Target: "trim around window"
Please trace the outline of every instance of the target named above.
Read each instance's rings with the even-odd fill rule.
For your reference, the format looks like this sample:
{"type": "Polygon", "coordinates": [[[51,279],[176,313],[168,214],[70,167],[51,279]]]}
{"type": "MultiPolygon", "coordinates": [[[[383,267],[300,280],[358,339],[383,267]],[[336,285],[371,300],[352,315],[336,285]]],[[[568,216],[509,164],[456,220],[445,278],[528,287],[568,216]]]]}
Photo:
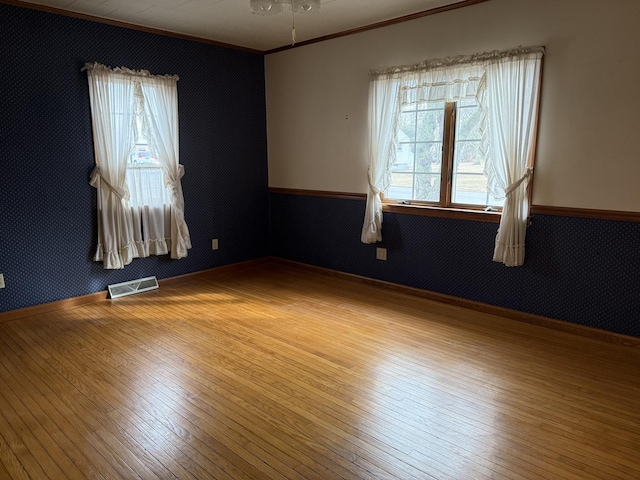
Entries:
{"type": "MultiPolygon", "coordinates": [[[[461,138],[457,138],[465,127],[473,129],[479,126],[477,118],[470,127],[458,113],[472,108],[479,114],[479,105],[474,102],[470,105],[467,99],[464,105],[459,102],[437,102],[421,106],[413,105],[401,113],[402,118],[409,116],[409,133],[404,135],[404,139],[398,143],[398,156],[403,147],[410,147],[412,154],[409,160],[403,157],[404,162],[399,165],[409,164],[412,168],[396,169],[392,166],[390,171],[392,176],[397,175],[401,183],[397,184],[392,181],[386,193],[391,197],[386,200],[392,204],[425,206],[460,210],[485,211],[502,211],[502,206],[492,202],[486,186],[483,192],[470,190],[459,185],[460,180],[464,183],[463,179],[484,176],[478,172],[466,172],[456,168],[456,161],[465,162],[457,156],[465,156],[465,145],[478,144],[482,141],[476,137],[479,133],[469,136],[469,132],[461,138]],[[437,199],[426,200],[418,185],[418,178],[438,176],[439,182],[439,194],[437,199]],[[422,121],[428,124],[420,126],[420,113],[435,115],[436,124],[442,123],[438,126],[441,130],[440,136],[433,136],[425,133],[434,128],[424,117],[422,121]],[[424,151],[420,154],[420,150],[439,143],[442,147],[438,153],[439,164],[436,170],[432,171],[429,165],[434,161],[433,152],[424,151]],[[467,195],[483,195],[485,201],[470,203],[462,200],[478,200],[467,195]],[[404,185],[407,177],[411,178],[412,186],[408,187],[404,185]],[[404,188],[410,188],[410,192],[399,192],[404,188]],[[459,188],[454,188],[457,183],[459,188]]],[[[407,130],[399,125],[397,129],[398,134],[407,130]]]]}
{"type": "Polygon", "coordinates": [[[383,201],[383,212],[406,214],[447,218],[486,222],[499,223],[501,218],[501,211],[488,211],[476,209],[455,208],[449,207],[434,206],[422,204],[405,204],[389,201],[383,201]]]}

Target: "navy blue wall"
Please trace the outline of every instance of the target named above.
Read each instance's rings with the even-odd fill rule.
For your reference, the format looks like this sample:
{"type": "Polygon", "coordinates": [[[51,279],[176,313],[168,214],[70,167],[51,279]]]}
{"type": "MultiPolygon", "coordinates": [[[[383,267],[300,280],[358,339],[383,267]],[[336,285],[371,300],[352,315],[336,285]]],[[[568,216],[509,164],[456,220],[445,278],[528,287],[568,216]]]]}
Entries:
{"type": "Polygon", "coordinates": [[[268,200],[263,56],[245,52],[0,4],[0,272],[5,274],[7,288],[0,290],[0,312],[103,290],[108,284],[151,275],[165,278],[268,255],[268,200]],[[167,256],[137,259],[122,271],[104,271],[100,263],[91,261],[96,242],[96,192],[87,182],[94,162],[87,78],[80,70],[85,61],[179,75],[180,159],[186,170],[183,185],[187,221],[193,246],[185,260],[170,260],[167,256]],[[220,251],[211,251],[211,238],[220,238],[220,251]]]}
{"type": "Polygon", "coordinates": [[[517,310],[629,335],[640,337],[640,223],[624,222],[554,216],[534,215],[528,232],[525,266],[509,268],[491,261],[498,224],[390,213],[384,213],[383,242],[376,245],[365,245],[360,242],[365,203],[361,201],[271,193],[271,251],[274,256],[517,310]],[[388,261],[375,260],[375,250],[377,246],[387,248],[388,261]]]}

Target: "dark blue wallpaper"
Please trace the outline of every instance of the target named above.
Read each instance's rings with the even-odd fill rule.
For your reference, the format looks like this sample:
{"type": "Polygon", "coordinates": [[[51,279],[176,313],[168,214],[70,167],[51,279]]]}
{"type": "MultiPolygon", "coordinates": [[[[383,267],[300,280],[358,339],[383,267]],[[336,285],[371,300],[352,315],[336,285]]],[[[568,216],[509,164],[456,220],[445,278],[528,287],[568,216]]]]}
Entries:
{"type": "Polygon", "coordinates": [[[271,255],[296,261],[454,296],[628,335],[640,337],[640,223],[624,222],[554,216],[534,215],[528,232],[525,266],[512,268],[493,262],[492,256],[497,224],[441,218],[384,213],[383,243],[367,246],[359,241],[365,205],[362,201],[271,193],[271,255]],[[376,246],[387,248],[388,261],[376,260],[375,251],[376,246]]]}
{"type": "Polygon", "coordinates": [[[6,288],[0,291],[0,312],[103,290],[109,284],[151,275],[165,278],[268,255],[268,193],[263,56],[241,51],[0,4],[0,272],[5,274],[6,288]],[[87,182],[94,162],[87,78],[79,69],[88,61],[179,76],[180,159],[186,171],[183,181],[185,212],[193,246],[187,258],[173,261],[166,256],[136,259],[123,270],[107,271],[91,260],[96,242],[96,192],[87,182]],[[220,250],[211,251],[211,238],[219,238],[220,250]]]}

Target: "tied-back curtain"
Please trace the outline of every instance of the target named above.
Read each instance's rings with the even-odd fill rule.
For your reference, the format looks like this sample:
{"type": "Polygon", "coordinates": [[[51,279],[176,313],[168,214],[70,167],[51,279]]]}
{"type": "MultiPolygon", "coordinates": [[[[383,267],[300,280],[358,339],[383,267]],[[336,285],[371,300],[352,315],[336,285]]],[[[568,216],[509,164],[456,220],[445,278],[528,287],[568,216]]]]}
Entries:
{"type": "Polygon", "coordinates": [[[482,138],[481,151],[485,158],[485,173],[490,193],[497,199],[505,198],[500,227],[497,235],[494,259],[509,266],[522,265],[524,258],[524,243],[528,210],[527,184],[532,172],[541,65],[544,47],[532,47],[431,60],[415,65],[397,67],[371,72],[369,100],[369,185],[364,222],[361,239],[363,243],[381,242],[382,214],[381,194],[390,185],[390,170],[395,161],[397,145],[397,127],[403,106],[440,101],[453,102],[465,99],[475,99],[481,111],[480,128],[482,138]]]}
{"type": "Polygon", "coordinates": [[[369,102],[369,153],[370,165],[368,171],[368,180],[369,186],[366,205],[365,216],[361,237],[362,243],[374,243],[382,240],[381,233],[382,219],[382,206],[381,193],[390,185],[390,169],[395,159],[395,144],[394,140],[397,117],[399,82],[385,78],[372,80],[370,85],[369,102]]]}
{"type": "Polygon", "coordinates": [[[487,67],[487,108],[489,113],[489,128],[490,134],[488,157],[492,160],[486,163],[486,171],[489,190],[495,198],[504,198],[501,220],[496,238],[493,260],[509,266],[519,266],[524,263],[526,230],[528,218],[529,201],[526,189],[532,173],[536,126],[539,98],[541,65],[543,53],[542,48],[524,51],[516,51],[493,61],[487,67]]]}
{"type": "Polygon", "coordinates": [[[474,57],[456,57],[440,60],[428,61],[413,66],[397,67],[371,72],[369,99],[369,157],[368,180],[369,184],[364,222],[361,237],[363,243],[375,243],[382,240],[382,223],[383,219],[381,194],[387,189],[390,183],[390,170],[396,159],[398,123],[403,107],[410,105],[440,101],[455,101],[467,98],[475,98],[480,90],[484,88],[483,70],[478,64],[478,58],[474,57]]]}
{"type": "Polygon", "coordinates": [[[103,261],[105,268],[115,269],[122,268],[137,256],[137,250],[133,237],[133,224],[131,216],[127,214],[126,201],[130,198],[125,179],[128,158],[135,143],[135,133],[132,126],[134,119],[132,107],[135,85],[130,76],[95,68],[88,70],[89,88],[94,138],[95,164],[89,183],[97,189],[98,209],[98,243],[94,260],[103,261]]]}
{"type": "Polygon", "coordinates": [[[187,250],[191,248],[189,231],[184,218],[184,201],[181,183],[181,179],[184,174],[184,166],[179,163],[178,124],[178,101],[177,96],[176,77],[155,77],[141,83],[142,99],[144,104],[143,131],[148,136],[151,149],[160,163],[164,176],[164,183],[170,195],[171,205],[171,216],[170,220],[171,236],[171,258],[182,258],[187,256],[187,250]]]}
{"type": "Polygon", "coordinates": [[[98,189],[98,245],[94,260],[102,261],[106,269],[124,268],[134,258],[171,253],[171,258],[184,258],[191,245],[188,228],[184,219],[184,202],[180,180],[185,170],[178,162],[177,76],[154,76],[145,71],[134,71],[123,67],[113,69],[97,63],[84,65],[88,73],[95,148],[96,164],[90,183],[98,189]],[[142,133],[161,168],[145,165],[134,168],[129,165],[129,158],[135,146],[139,122],[142,133]],[[113,99],[105,100],[106,91],[113,99]]]}

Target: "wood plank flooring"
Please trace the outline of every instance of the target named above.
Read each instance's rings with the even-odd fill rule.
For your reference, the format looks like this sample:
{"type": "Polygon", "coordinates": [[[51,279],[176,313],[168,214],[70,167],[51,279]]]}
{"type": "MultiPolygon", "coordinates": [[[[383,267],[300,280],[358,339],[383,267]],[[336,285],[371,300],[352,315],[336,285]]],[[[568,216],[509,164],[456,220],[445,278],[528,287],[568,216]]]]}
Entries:
{"type": "Polygon", "coordinates": [[[0,479],[486,479],[640,479],[640,351],[408,296],[274,262],[222,271],[135,296],[92,304],[0,324],[0,479]]]}

